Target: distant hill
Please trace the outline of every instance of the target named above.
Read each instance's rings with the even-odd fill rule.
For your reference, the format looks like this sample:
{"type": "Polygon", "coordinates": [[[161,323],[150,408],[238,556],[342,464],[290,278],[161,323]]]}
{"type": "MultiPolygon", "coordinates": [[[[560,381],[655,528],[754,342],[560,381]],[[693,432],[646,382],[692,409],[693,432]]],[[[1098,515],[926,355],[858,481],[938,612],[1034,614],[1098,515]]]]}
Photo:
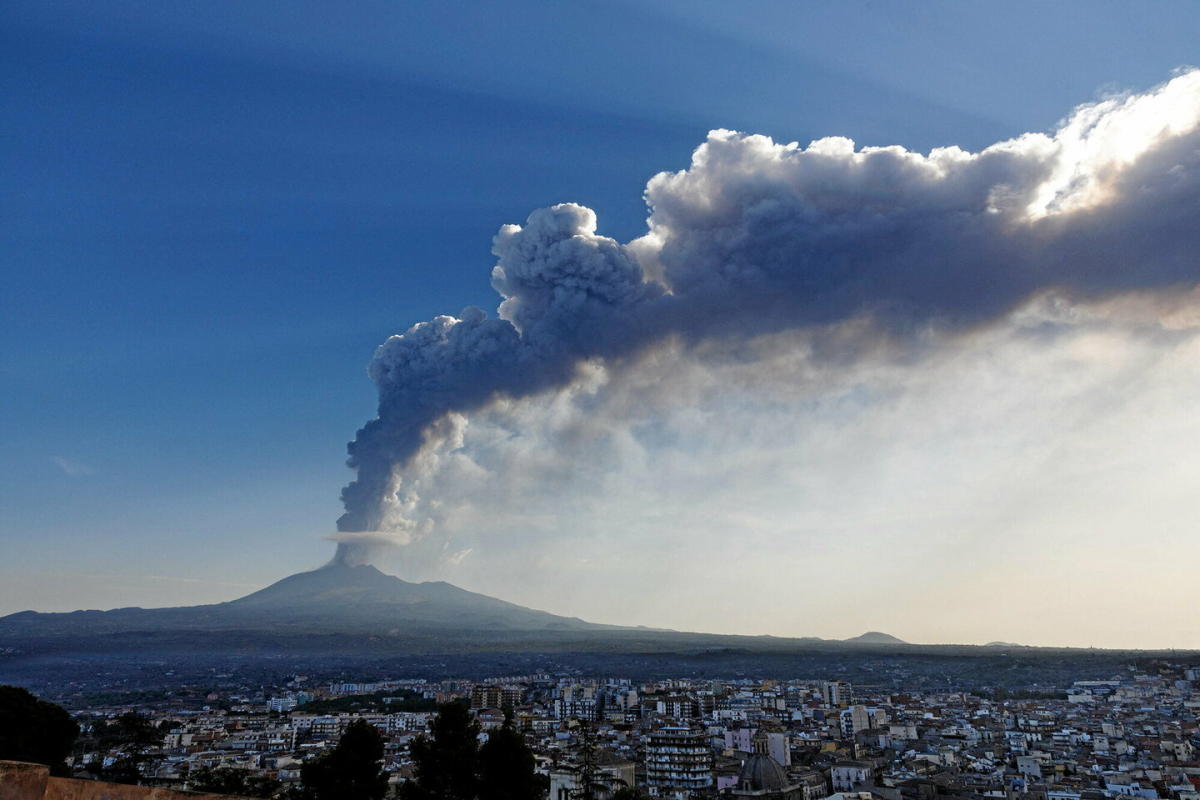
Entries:
{"type": "MultiPolygon", "coordinates": [[[[62,613],[21,612],[0,618],[0,649],[25,655],[190,652],[210,657],[220,653],[257,658],[306,653],[345,656],[503,652],[544,653],[688,653],[700,658],[739,658],[751,652],[837,651],[849,646],[837,640],[712,634],[599,624],[524,607],[441,582],[412,583],[383,573],[372,566],[331,565],[286,577],[263,589],[225,603],[186,607],[91,610],[62,613]]],[[[868,634],[850,642],[858,651],[870,645],[890,646],[900,641],[882,634],[868,634]]]]}
{"type": "Polygon", "coordinates": [[[1100,679],[1149,654],[1112,651],[1023,648],[1019,673],[1006,647],[910,644],[885,633],[871,632],[846,640],[714,634],[603,625],[532,609],[439,582],[411,583],[367,567],[330,566],[287,577],[261,590],[229,602],[189,607],[41,613],[26,611],[0,618],[0,682],[58,694],[56,701],[87,708],[91,695],[208,683],[217,675],[243,675],[248,680],[276,680],[280,674],[447,677],[493,676],[564,670],[585,674],[672,677],[837,675],[856,682],[873,683],[879,658],[904,666],[915,689],[953,685],[1022,689],[1031,684],[1063,686],[1080,679],[1100,679]]]}
{"type": "Polygon", "coordinates": [[[1016,648],[1025,647],[1027,646],[1015,643],[1000,641],[992,641],[982,646],[986,647],[995,647],[1016,648]]]}
{"type": "Polygon", "coordinates": [[[412,583],[383,573],[371,566],[333,565],[289,576],[259,591],[225,603],[198,606],[146,609],[134,607],[102,611],[92,610],[63,613],[21,612],[0,618],[0,639],[10,636],[88,636],[177,631],[227,631],[285,633],[298,631],[316,633],[406,635],[444,631],[567,631],[600,630],[611,627],[531,609],[440,582],[412,583]]]}
{"type": "Polygon", "coordinates": [[[863,656],[876,649],[893,657],[933,654],[970,659],[1000,657],[999,647],[1013,646],[915,645],[876,630],[845,640],[715,634],[599,624],[529,608],[440,582],[413,583],[383,573],[371,566],[333,565],[283,578],[265,588],[229,602],[188,607],[91,610],[62,613],[19,612],[0,618],[0,673],[21,662],[35,672],[50,663],[64,665],[119,654],[141,665],[153,654],[170,654],[174,665],[182,658],[208,662],[225,657],[265,663],[277,658],[390,658],[435,654],[471,658],[488,653],[529,654],[544,658],[549,654],[619,654],[648,672],[662,664],[664,656],[707,666],[727,664],[735,671],[771,658],[863,656]]]}
{"type": "Polygon", "coordinates": [[[339,617],[371,622],[379,620],[464,627],[497,627],[522,630],[553,629],[583,629],[607,627],[524,607],[482,594],[471,592],[441,581],[412,583],[384,573],[370,565],[350,566],[334,564],[313,571],[295,574],[225,605],[234,612],[265,611],[279,615],[308,617],[333,614],[339,617]]]}
{"type": "Polygon", "coordinates": [[[889,634],[875,631],[870,631],[855,637],[842,640],[846,643],[867,644],[880,644],[903,645],[909,644],[903,640],[889,634]]]}

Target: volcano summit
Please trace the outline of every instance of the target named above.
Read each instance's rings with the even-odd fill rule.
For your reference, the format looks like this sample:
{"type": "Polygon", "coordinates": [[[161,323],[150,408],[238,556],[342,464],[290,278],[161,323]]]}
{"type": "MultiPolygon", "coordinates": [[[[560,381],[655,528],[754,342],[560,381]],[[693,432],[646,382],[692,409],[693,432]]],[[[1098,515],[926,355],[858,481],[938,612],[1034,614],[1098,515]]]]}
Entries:
{"type": "Polygon", "coordinates": [[[468,632],[490,632],[491,637],[512,631],[564,631],[602,629],[607,627],[531,609],[463,589],[444,582],[412,583],[386,574],[369,565],[349,566],[336,562],[316,570],[294,574],[256,592],[228,602],[209,605],[147,609],[132,607],[105,611],[87,610],[64,613],[19,612],[0,619],[0,641],[12,637],[52,638],[135,637],[139,635],[190,631],[258,633],[365,634],[407,638],[417,635],[449,635],[468,632]]]}

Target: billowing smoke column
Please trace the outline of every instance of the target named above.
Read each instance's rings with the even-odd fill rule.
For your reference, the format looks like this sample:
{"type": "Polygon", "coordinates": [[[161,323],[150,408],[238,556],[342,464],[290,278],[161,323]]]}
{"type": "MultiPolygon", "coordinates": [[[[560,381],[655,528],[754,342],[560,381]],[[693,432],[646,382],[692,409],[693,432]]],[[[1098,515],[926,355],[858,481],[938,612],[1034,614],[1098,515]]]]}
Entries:
{"type": "Polygon", "coordinates": [[[583,358],[618,356],[656,338],[646,326],[655,318],[647,310],[663,299],[664,287],[647,279],[630,250],[611,239],[595,235],[596,219],[592,210],[568,204],[532,213],[525,227],[505,226],[495,238],[493,250],[501,259],[492,276],[493,285],[505,296],[499,319],[488,319],[479,309],[467,309],[459,319],[443,315],[388,339],[377,351],[368,372],[380,389],[379,416],[363,427],[349,447],[350,465],[358,470],[358,479],[342,491],[346,512],[338,521],[340,546],[338,559],[361,562],[372,547],[382,541],[405,542],[420,530],[406,513],[413,507],[419,477],[447,440],[461,437],[462,414],[480,408],[499,395],[524,396],[570,381],[577,363],[583,358]]]}
{"type": "Polygon", "coordinates": [[[1038,295],[1053,293],[1080,303],[1135,292],[1143,295],[1196,285],[1200,276],[1200,71],[1190,71],[1146,94],[1117,97],[1078,109],[1054,135],[1028,134],[972,154],[951,146],[923,155],[899,147],[861,148],[842,138],[821,139],[805,148],[723,130],[712,132],[684,171],[658,174],[648,183],[649,232],[627,245],[597,234],[595,213],[580,205],[564,204],[532,212],[524,226],[506,225],[494,239],[492,284],[504,298],[494,319],[475,308],[418,324],[380,345],[368,371],[380,390],[379,415],[360,430],[348,450],[358,478],[344,489],[338,559],[363,562],[379,542],[407,543],[427,530],[416,510],[423,481],[443,454],[459,446],[470,415],[501,398],[522,398],[567,385],[589,360],[618,365],[671,338],[685,345],[793,330],[820,330],[850,319],[870,320],[872,335],[899,339],[933,329],[945,335],[990,323],[1038,295]]]}

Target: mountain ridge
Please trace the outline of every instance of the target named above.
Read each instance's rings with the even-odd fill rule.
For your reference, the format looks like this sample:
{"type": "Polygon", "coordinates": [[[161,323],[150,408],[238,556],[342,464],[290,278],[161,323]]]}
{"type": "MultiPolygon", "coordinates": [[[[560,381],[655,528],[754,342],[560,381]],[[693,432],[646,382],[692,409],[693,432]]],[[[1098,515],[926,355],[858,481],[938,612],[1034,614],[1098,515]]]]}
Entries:
{"type": "Polygon", "coordinates": [[[909,643],[893,635],[877,631],[869,631],[857,636],[842,640],[843,642],[853,644],[876,644],[899,645],[908,645],[909,643]]]}
{"type": "Polygon", "coordinates": [[[69,612],[22,611],[0,618],[0,634],[21,634],[34,636],[116,634],[162,630],[296,630],[396,634],[414,630],[426,632],[437,629],[527,631],[551,630],[570,631],[620,629],[526,607],[463,589],[442,581],[414,583],[384,573],[369,565],[351,566],[332,564],[314,570],[293,574],[240,598],[214,604],[152,608],[128,607],[106,610],[80,610],[69,612]]]}
{"type": "MultiPolygon", "coordinates": [[[[105,659],[126,659],[133,669],[142,669],[148,658],[173,659],[172,663],[276,662],[280,659],[388,659],[433,656],[436,663],[455,663],[489,654],[546,659],[620,657],[626,663],[661,666],[663,659],[697,666],[724,663],[738,669],[773,659],[855,657],[872,653],[900,657],[1005,658],[1002,647],[956,644],[928,645],[910,643],[874,630],[847,640],[761,635],[720,634],[600,624],[528,608],[439,581],[411,583],[366,566],[331,565],[289,576],[239,598],[217,604],[146,609],[135,607],[55,613],[24,611],[0,617],[0,667],[11,670],[19,663],[32,670],[82,663],[112,663],[105,659]]],[[[1093,658],[1098,651],[1067,648],[1022,648],[1022,653],[1074,653],[1081,658],[1093,658]]]]}

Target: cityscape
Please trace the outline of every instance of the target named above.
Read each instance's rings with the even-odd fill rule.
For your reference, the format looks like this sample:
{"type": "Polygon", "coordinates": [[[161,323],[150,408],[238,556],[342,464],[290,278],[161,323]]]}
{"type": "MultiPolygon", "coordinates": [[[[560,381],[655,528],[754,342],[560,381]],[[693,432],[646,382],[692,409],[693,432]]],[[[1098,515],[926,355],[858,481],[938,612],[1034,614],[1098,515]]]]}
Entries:
{"type": "Polygon", "coordinates": [[[101,775],[133,757],[145,785],[186,789],[223,774],[268,791],[253,796],[283,796],[300,781],[303,763],[330,751],[356,722],[377,729],[383,745],[382,769],[392,790],[414,779],[413,743],[428,735],[443,703],[468,710],[483,743],[507,725],[519,732],[532,754],[543,792],[558,800],[579,797],[751,797],[778,800],[929,800],[936,798],[1019,800],[1196,800],[1200,795],[1200,655],[1185,661],[1156,660],[1126,666],[1105,680],[1076,680],[1064,688],[919,692],[826,679],[638,679],[545,673],[475,679],[404,679],[326,683],[296,674],[275,685],[247,686],[231,675],[214,675],[208,684],[181,684],[141,702],[122,701],[119,693],[73,713],[81,734],[67,761],[75,773],[101,775]],[[140,744],[106,742],[103,732],[130,715],[138,715],[155,735],[140,744]]]}

